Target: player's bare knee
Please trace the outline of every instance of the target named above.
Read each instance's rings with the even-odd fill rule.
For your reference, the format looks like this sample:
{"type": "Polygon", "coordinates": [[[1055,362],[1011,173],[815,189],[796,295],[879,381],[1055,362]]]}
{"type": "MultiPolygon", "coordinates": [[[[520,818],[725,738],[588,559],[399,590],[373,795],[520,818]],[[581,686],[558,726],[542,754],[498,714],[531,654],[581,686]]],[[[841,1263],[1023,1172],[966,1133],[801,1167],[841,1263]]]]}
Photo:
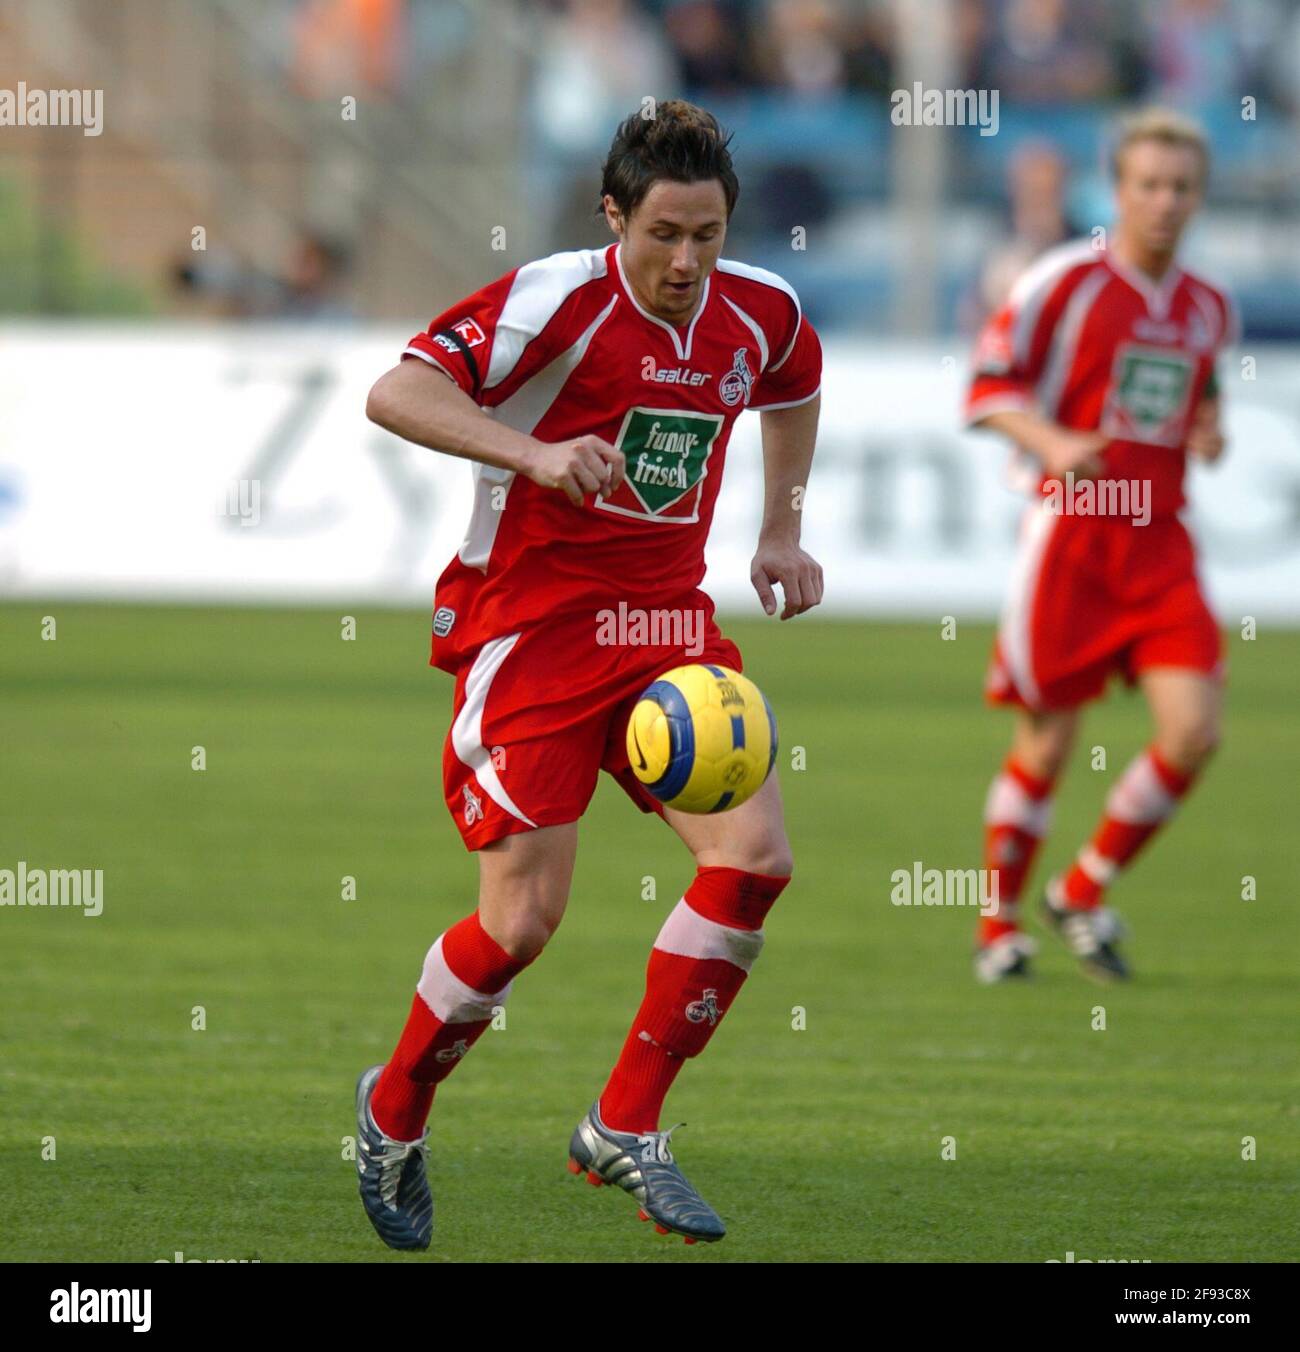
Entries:
{"type": "Polygon", "coordinates": [[[1074,740],[1076,720],[1070,715],[1026,715],[1018,723],[1012,742],[1012,752],[1017,762],[1026,772],[1040,778],[1053,780],[1059,776],[1069,756],[1074,740]]]}
{"type": "Polygon", "coordinates": [[[793,856],[788,843],[783,841],[778,844],[774,844],[758,852],[753,861],[748,866],[749,871],[772,876],[788,878],[792,876],[794,868],[793,856]]]}
{"type": "Polygon", "coordinates": [[[1166,759],[1179,769],[1187,771],[1198,769],[1209,761],[1220,745],[1220,732],[1216,723],[1207,721],[1194,723],[1175,729],[1167,736],[1162,752],[1166,759]]]}
{"type": "Polygon", "coordinates": [[[494,919],[489,932],[494,941],[513,958],[518,961],[531,961],[540,954],[558,926],[558,920],[553,922],[545,912],[523,909],[494,919]]]}
{"type": "Polygon", "coordinates": [[[707,850],[699,852],[695,855],[697,867],[723,867],[751,873],[789,879],[793,874],[793,858],[788,844],[780,845],[757,844],[748,848],[743,845],[734,845],[725,850],[707,850]]]}

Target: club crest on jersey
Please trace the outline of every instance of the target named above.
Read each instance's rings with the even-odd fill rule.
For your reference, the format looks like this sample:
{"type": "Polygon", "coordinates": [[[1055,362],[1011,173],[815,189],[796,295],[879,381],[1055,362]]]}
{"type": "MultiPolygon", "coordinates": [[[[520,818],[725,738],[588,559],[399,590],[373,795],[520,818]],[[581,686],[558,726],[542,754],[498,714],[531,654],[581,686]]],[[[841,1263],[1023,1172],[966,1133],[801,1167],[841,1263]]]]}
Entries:
{"type": "Polygon", "coordinates": [[[723,402],[729,406],[733,406],[741,402],[748,404],[751,394],[754,377],[748,365],[746,349],[742,348],[735,351],[731,370],[722,378],[719,388],[723,402]]]}

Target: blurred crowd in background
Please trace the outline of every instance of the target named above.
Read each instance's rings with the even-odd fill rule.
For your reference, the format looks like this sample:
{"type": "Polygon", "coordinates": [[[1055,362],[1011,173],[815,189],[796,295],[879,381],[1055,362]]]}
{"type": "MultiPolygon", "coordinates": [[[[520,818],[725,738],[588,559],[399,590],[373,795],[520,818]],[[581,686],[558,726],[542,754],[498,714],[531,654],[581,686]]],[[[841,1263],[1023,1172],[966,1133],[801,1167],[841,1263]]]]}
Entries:
{"type": "MultiPolygon", "coordinates": [[[[930,331],[970,330],[1036,252],[1110,218],[1103,151],[1116,116],[1139,103],[1162,102],[1198,116],[1216,152],[1209,211],[1194,240],[1197,260],[1239,291],[1249,334],[1300,337],[1300,259],[1295,248],[1300,171],[1300,0],[210,0],[195,40],[178,0],[95,7],[87,0],[26,0],[65,13],[84,30],[85,49],[130,79],[136,119],[114,144],[119,181],[149,176],[148,164],[174,164],[175,195],[247,224],[199,259],[180,242],[154,258],[105,241],[88,146],[51,163],[11,162],[0,130],[0,242],[9,212],[37,239],[62,232],[59,248],[36,244],[37,284],[0,287],[0,309],[63,313],[96,308],[93,287],[79,294],[39,280],[51,257],[110,255],[115,279],[136,282],[135,297],[99,308],[343,322],[351,318],[414,317],[539,252],[596,245],[608,237],[595,212],[598,168],[616,122],[648,96],[684,95],[710,107],[731,131],[743,189],[728,251],[784,273],[823,327],[875,332],[899,327],[898,259],[920,214],[941,219],[943,246],[933,266],[930,331]],[[999,132],[984,138],[973,128],[926,129],[946,139],[936,197],[920,203],[899,193],[899,164],[919,144],[889,119],[893,91],[938,68],[950,87],[999,91],[999,132]],[[940,25],[923,73],[901,31],[909,17],[940,25]],[[211,90],[161,134],[148,123],[168,113],[180,87],[211,90]],[[141,7],[172,18],[133,32],[122,13],[141,7]],[[487,250],[486,233],[499,222],[512,240],[504,258],[487,250]],[[358,99],[362,114],[341,128],[334,110],[346,95],[358,99]],[[151,71],[189,63],[169,86],[151,71]],[[807,248],[791,249],[796,226],[807,248]]],[[[38,57],[40,24],[15,29],[38,57]]],[[[129,188],[138,203],[155,189],[129,188]]]]}
{"type": "MultiPolygon", "coordinates": [[[[1149,97],[1194,105],[1251,94],[1293,115],[1300,107],[1295,74],[1300,45],[1300,11],[1288,0],[959,0],[950,8],[959,86],[997,88],[1008,103],[1039,106],[1149,97]]],[[[622,84],[624,96],[645,88],[683,87],[703,97],[730,97],[757,90],[778,90],[813,99],[850,91],[888,96],[901,78],[895,58],[894,6],[886,0],[543,0],[550,17],[550,36],[541,63],[542,79],[594,63],[606,69],[586,78],[622,84]],[[610,63],[611,52],[623,53],[619,63],[610,63]]]]}

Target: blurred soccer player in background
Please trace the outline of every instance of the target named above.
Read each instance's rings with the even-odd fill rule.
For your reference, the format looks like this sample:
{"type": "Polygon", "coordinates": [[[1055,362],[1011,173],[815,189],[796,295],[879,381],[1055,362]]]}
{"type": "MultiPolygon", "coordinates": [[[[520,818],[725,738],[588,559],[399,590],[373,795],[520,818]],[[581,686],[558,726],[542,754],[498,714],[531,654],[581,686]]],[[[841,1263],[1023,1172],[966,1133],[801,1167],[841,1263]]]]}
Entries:
{"type": "Polygon", "coordinates": [[[1083,240],[1051,250],[1026,272],[978,339],[967,424],[1002,433],[1035,462],[1040,498],[1028,509],[988,677],[988,699],[1016,708],[1010,755],[991,785],[986,804],[985,866],[998,880],[999,909],[980,923],[975,966],[985,983],[1026,974],[1035,945],[1021,928],[1020,898],[1049,823],[1054,787],[1073,743],[1082,706],[1101,695],[1112,672],[1141,687],[1153,721],[1152,741],[1110,787],[1101,821],[1068,868],[1048,881],[1041,905],[1044,918],[1094,979],[1123,979],[1129,971],[1118,947],[1123,927],[1105,902],[1108,887],[1175,810],[1219,740],[1222,675],[1219,633],[1199,585],[1192,541],[1179,517],[1188,455],[1212,463],[1224,450],[1216,356],[1239,337],[1235,308],[1224,292],[1179,267],[1176,255],[1184,229],[1202,200],[1210,156],[1198,126],[1173,113],[1151,109],[1126,123],[1113,157],[1117,219],[1111,239],[1083,240]]]}

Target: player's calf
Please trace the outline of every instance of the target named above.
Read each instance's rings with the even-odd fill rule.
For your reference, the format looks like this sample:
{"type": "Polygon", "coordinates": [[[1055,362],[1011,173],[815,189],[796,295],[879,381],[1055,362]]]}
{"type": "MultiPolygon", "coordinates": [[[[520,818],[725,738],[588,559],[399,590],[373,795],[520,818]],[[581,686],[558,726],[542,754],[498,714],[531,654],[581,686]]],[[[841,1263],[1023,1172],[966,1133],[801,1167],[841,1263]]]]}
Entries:
{"type": "Polygon", "coordinates": [[[1153,744],[1132,761],[1108,793],[1102,820],[1088,843],[1081,848],[1072,866],[1057,883],[1060,906],[1072,910],[1085,910],[1100,907],[1106,889],[1156,833],[1169,821],[1196,778],[1196,770],[1184,770],[1169,762],[1153,744]]]}
{"type": "Polygon", "coordinates": [[[495,1012],[504,1004],[515,976],[534,959],[513,957],[486,932],[476,910],[441,935],[428,952],[403,1033],[374,1090],[373,1109],[378,1127],[389,1137],[405,1141],[417,1139],[427,1120],[437,1085],[453,1071],[490,1024],[495,1012]]]}
{"type": "Polygon", "coordinates": [[[1027,975],[1035,946],[1019,929],[1019,900],[1042,841],[1050,827],[1055,770],[1050,774],[1035,773],[1014,754],[1009,756],[989,787],[985,802],[984,866],[997,885],[998,907],[980,918],[976,939],[975,974],[984,985],[1027,975]]]}
{"type": "Polygon", "coordinates": [[[763,946],[763,921],[790,878],[704,865],[662,926],[649,958],[644,996],[618,1061],[599,1102],[605,1122],[621,1132],[656,1130],[665,1095],[685,1059],[700,1055],[737,996],[763,946]]]}

